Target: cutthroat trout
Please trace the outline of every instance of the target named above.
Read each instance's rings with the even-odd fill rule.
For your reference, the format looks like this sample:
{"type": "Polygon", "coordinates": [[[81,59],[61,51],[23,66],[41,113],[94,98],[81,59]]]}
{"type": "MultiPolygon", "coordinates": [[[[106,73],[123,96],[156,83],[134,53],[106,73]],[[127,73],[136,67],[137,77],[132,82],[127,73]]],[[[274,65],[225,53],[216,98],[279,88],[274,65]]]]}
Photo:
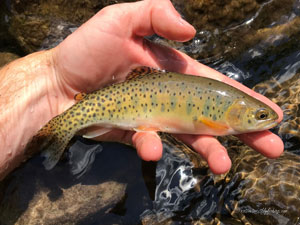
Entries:
{"type": "Polygon", "coordinates": [[[219,81],[203,77],[162,71],[145,67],[139,67],[130,73],[126,81],[112,85],[86,95],[81,95],[81,100],[64,112],[50,120],[33,138],[24,151],[31,151],[37,146],[46,158],[44,162],[46,169],[51,169],[56,165],[68,143],[75,134],[91,126],[100,126],[102,130],[86,133],[84,137],[91,138],[107,132],[113,128],[140,131],[159,131],[171,133],[201,134],[212,135],[224,135],[244,133],[268,129],[274,127],[277,123],[278,116],[270,107],[235,88],[219,81]]]}

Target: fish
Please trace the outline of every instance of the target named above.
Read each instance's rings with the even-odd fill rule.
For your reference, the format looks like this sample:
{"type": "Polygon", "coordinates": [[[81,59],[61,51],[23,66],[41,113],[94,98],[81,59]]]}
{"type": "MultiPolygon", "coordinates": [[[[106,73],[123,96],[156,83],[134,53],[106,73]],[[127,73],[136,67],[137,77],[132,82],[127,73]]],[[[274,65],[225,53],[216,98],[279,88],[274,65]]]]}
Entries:
{"type": "Polygon", "coordinates": [[[269,129],[277,125],[278,114],[267,105],[232,86],[213,79],[199,76],[177,73],[141,66],[130,72],[124,82],[113,84],[88,94],[80,93],[75,96],[77,102],[67,110],[52,119],[42,128],[38,132],[26,146],[25,152],[41,152],[45,159],[43,163],[46,169],[50,170],[56,165],[73,136],[80,133],[86,138],[92,138],[108,132],[114,128],[137,131],[161,131],[159,132],[218,136],[245,133],[269,129]],[[97,129],[86,129],[91,127],[97,129]]]}

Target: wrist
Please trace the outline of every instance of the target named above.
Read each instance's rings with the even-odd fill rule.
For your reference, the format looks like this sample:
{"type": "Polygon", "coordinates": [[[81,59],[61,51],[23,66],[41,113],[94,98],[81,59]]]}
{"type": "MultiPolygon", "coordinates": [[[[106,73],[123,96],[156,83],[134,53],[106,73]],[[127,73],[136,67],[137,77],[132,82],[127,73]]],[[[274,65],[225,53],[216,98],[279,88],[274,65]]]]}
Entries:
{"type": "Polygon", "coordinates": [[[53,50],[47,51],[37,52],[12,62],[4,67],[0,70],[0,156],[0,178],[19,163],[22,159],[23,151],[22,151],[27,143],[36,132],[53,117],[60,113],[70,106],[74,102],[61,90],[55,70],[55,64],[53,58],[53,50]]]}

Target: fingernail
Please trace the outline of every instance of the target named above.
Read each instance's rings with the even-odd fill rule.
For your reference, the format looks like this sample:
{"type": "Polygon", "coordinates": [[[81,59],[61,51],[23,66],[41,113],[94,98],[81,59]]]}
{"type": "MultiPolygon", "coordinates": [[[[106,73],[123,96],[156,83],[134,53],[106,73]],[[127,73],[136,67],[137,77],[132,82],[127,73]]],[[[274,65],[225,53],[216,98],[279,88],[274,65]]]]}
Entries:
{"type": "Polygon", "coordinates": [[[178,23],[182,25],[182,26],[186,26],[191,27],[194,29],[194,27],[189,23],[181,17],[180,17],[178,21],[178,23]]]}

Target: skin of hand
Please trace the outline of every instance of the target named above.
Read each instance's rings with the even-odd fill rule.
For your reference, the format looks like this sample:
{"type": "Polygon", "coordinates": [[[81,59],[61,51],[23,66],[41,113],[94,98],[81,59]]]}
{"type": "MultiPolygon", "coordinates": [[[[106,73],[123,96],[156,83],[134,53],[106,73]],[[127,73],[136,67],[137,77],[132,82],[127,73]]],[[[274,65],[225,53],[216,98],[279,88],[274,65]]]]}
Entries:
{"type": "MultiPolygon", "coordinates": [[[[173,49],[149,42],[144,37],[155,33],[170,40],[181,41],[190,40],[195,34],[195,30],[192,26],[182,19],[169,0],[145,0],[140,2],[119,4],[106,7],[80,27],[55,48],[50,50],[32,54],[8,64],[0,70],[0,128],[0,146],[3,152],[0,156],[0,177],[3,177],[21,162],[24,148],[26,144],[35,133],[48,121],[55,116],[61,113],[75,103],[74,95],[79,92],[87,93],[113,83],[123,81],[130,70],[135,67],[141,65],[165,69],[172,71],[210,77],[229,84],[264,102],[275,110],[279,116],[278,122],[282,120],[283,115],[281,109],[268,99],[237,82],[204,65],[200,64],[185,54],[173,49]]],[[[115,129],[97,138],[97,140],[116,141],[133,144],[137,149],[139,156],[145,160],[159,160],[162,154],[162,144],[158,135],[154,132],[137,132],[119,130],[115,129]]],[[[231,161],[226,150],[214,137],[202,135],[175,135],[191,146],[207,160],[212,172],[219,174],[227,172],[231,166],[231,161]]],[[[237,135],[241,140],[267,157],[276,158],[283,152],[283,144],[280,138],[269,131],[237,135]]]]}

